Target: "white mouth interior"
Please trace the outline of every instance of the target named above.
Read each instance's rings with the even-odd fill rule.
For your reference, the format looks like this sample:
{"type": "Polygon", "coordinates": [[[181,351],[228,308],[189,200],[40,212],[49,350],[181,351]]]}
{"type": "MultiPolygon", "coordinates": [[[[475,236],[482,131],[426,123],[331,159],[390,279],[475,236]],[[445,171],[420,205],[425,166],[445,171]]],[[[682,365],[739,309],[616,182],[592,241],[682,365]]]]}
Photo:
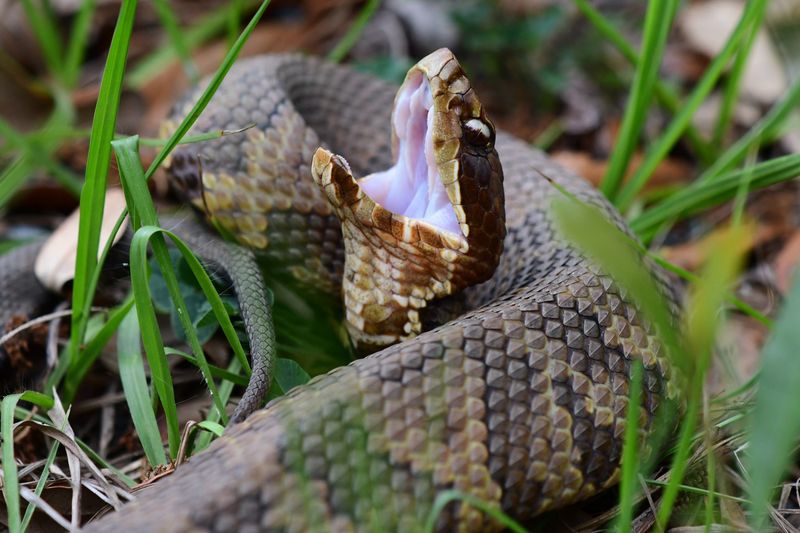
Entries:
{"type": "Polygon", "coordinates": [[[453,208],[440,178],[435,158],[431,132],[435,114],[431,110],[434,102],[427,82],[419,72],[403,84],[398,95],[392,117],[392,123],[398,139],[398,156],[396,164],[387,170],[370,175],[359,181],[362,190],[375,201],[390,212],[426,222],[442,230],[460,235],[461,231],[453,208]]]}

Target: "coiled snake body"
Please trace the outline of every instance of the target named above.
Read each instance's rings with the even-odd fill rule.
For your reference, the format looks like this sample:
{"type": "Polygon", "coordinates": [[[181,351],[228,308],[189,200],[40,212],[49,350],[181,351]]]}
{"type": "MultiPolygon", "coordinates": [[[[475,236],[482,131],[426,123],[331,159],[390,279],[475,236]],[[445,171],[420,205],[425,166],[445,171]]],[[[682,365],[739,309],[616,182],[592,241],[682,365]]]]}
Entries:
{"type": "MultiPolygon", "coordinates": [[[[420,63],[437,111],[442,91],[460,95],[462,133],[487,145],[477,150],[462,145],[455,157],[462,170],[470,166],[496,173],[494,158],[499,153],[504,175],[503,188],[485,182],[474,193],[505,191],[505,241],[500,227],[487,217],[480,226],[496,236],[480,237],[464,186],[453,204],[462,233],[470,233],[450,247],[460,251],[480,249],[479,259],[454,258],[472,272],[500,259],[488,281],[434,303],[443,282],[428,291],[411,277],[408,297],[386,297],[405,306],[387,320],[395,326],[390,336],[403,341],[311,381],[233,427],[214,444],[133,502],[90,526],[92,530],[420,530],[438,493],[451,487],[496,505],[523,522],[546,510],[585,498],[617,482],[632,359],[642,358],[645,368],[642,419],[648,427],[655,407],[671,393],[668,366],[655,334],[614,281],[558,236],[548,209],[549,200],[559,193],[546,176],[583,201],[599,207],[624,230],[621,219],[594,188],[505,132],[485,131],[490,125],[454,59],[441,50],[420,63]],[[441,324],[414,337],[416,327],[441,324]]],[[[245,244],[262,249],[268,260],[282,264],[299,279],[338,288],[344,270],[350,332],[371,344],[382,340],[371,325],[359,262],[346,264],[339,224],[333,212],[343,217],[350,248],[376,246],[369,254],[375,270],[395,280],[407,274],[385,274],[380,247],[368,233],[392,234],[392,224],[359,230],[366,200],[347,187],[349,169],[357,176],[389,167],[393,163],[390,115],[395,88],[345,68],[298,56],[268,56],[242,61],[232,70],[195,130],[253,128],[217,141],[186,146],[175,154],[172,166],[179,185],[191,200],[245,244]],[[320,145],[345,156],[349,165],[324,150],[314,155],[320,145]]],[[[436,520],[437,527],[448,530],[457,523],[462,530],[496,529],[499,526],[475,507],[451,502],[436,520]]],[[[425,266],[425,249],[404,247],[425,266]]],[[[498,213],[492,201],[473,200],[498,213]]],[[[448,280],[457,286],[459,266],[448,280]]],[[[412,91],[425,86],[414,77],[412,91]]],[[[177,107],[177,117],[194,96],[177,107]]]]}

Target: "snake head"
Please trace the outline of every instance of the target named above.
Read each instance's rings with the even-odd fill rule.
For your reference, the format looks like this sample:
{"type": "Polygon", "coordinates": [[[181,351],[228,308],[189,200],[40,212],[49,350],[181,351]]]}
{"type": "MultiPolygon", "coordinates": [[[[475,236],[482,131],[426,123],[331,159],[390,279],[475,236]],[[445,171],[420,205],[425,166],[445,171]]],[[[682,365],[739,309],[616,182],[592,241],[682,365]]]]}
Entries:
{"type": "Polygon", "coordinates": [[[495,147],[495,129],[454,55],[448,49],[439,49],[411,68],[396,96],[392,117],[392,135],[395,164],[390,168],[356,180],[344,158],[321,148],[313,155],[312,174],[342,222],[346,253],[343,287],[348,329],[357,345],[378,348],[421,333],[420,312],[432,299],[448,296],[491,277],[500,259],[505,235],[505,218],[502,168],[495,147]]]}

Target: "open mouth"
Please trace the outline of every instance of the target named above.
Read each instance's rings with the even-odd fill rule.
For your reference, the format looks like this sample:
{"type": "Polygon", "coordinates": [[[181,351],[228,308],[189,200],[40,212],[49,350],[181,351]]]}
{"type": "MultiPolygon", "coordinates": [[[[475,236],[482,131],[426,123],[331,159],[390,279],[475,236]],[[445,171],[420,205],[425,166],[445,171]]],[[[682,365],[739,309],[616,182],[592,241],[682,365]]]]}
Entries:
{"type": "Polygon", "coordinates": [[[422,73],[418,72],[408,78],[398,92],[392,116],[392,123],[397,141],[397,162],[387,170],[375,173],[359,180],[359,186],[374,201],[390,212],[430,224],[441,230],[463,236],[454,210],[441,179],[434,151],[432,131],[436,114],[433,108],[433,98],[427,81],[422,73]]]}
{"type": "Polygon", "coordinates": [[[506,233],[502,168],[494,146],[495,130],[458,62],[448,49],[440,49],[426,56],[412,69],[396,95],[392,117],[393,167],[356,180],[345,158],[321,147],[314,154],[310,172],[341,222],[346,252],[342,280],[348,330],[356,345],[379,347],[421,333],[425,317],[420,314],[430,301],[456,293],[466,287],[490,279],[500,260],[506,233]]]}

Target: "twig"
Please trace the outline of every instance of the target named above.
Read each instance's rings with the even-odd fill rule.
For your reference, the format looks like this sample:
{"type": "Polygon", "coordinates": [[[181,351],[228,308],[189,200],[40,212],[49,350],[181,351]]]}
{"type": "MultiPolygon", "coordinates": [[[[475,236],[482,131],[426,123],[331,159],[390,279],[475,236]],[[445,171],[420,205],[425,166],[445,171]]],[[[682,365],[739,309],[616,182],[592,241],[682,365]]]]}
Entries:
{"type": "MultiPolygon", "coordinates": [[[[67,310],[58,311],[40,316],[25,323],[17,327],[0,337],[0,346],[4,345],[5,343],[18,334],[36,325],[72,315],[72,309],[65,309],[67,310]]],[[[108,310],[106,307],[93,307],[89,309],[93,312],[104,312],[108,310]]]]}

